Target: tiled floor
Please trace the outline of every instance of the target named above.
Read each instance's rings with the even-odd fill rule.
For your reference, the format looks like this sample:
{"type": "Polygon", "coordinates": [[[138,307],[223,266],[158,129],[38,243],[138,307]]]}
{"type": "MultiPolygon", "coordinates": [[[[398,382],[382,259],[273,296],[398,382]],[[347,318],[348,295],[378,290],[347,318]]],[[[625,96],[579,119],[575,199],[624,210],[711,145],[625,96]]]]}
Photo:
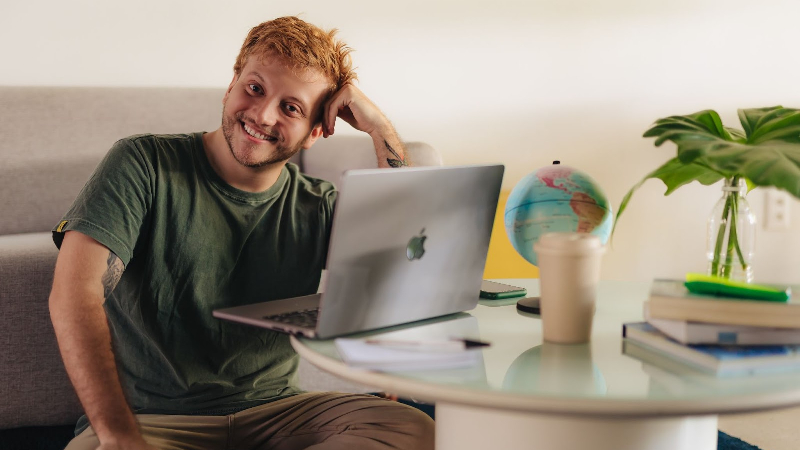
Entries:
{"type": "Polygon", "coordinates": [[[747,414],[720,416],[719,421],[719,429],[726,433],[759,447],[763,450],[795,450],[800,449],[800,408],[793,408],[780,410],[747,414]]]}

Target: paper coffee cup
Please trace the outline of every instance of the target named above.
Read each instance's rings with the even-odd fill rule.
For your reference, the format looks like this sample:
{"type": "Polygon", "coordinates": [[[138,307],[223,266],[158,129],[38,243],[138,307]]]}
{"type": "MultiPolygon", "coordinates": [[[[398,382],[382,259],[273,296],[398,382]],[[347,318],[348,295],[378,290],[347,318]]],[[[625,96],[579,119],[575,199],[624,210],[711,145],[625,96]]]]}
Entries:
{"type": "Polygon", "coordinates": [[[540,303],[544,342],[571,344],[584,343],[590,341],[599,278],[601,258],[605,248],[598,237],[587,233],[555,232],[543,234],[534,245],[534,250],[537,254],[540,282],[540,303]]]}

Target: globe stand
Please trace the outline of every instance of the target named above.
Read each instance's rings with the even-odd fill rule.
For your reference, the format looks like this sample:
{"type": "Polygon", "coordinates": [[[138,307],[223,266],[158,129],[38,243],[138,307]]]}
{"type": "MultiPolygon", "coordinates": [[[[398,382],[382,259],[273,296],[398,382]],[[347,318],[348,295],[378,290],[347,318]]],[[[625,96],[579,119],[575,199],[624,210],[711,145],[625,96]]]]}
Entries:
{"type": "Polygon", "coordinates": [[[520,311],[531,314],[540,315],[540,297],[528,297],[522,299],[517,302],[517,309],[520,311]]]}

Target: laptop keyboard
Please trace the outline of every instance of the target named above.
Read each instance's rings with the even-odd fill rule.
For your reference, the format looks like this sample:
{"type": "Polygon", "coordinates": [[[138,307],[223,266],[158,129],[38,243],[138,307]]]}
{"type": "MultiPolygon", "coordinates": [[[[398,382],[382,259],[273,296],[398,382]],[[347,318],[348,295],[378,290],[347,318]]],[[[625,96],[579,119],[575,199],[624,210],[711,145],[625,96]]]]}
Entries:
{"type": "Polygon", "coordinates": [[[267,316],[264,317],[264,319],[272,320],[278,322],[308,328],[315,328],[318,316],[318,309],[316,308],[267,316]]]}

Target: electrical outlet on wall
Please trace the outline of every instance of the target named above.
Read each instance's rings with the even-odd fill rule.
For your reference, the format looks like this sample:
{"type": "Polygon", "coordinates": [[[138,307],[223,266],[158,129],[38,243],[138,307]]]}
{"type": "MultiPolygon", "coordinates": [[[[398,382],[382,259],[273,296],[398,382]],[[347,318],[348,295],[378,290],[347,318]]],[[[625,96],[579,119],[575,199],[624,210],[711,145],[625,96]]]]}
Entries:
{"type": "Polygon", "coordinates": [[[771,231],[781,231],[789,229],[790,223],[791,198],[789,194],[781,190],[771,188],[766,192],[765,201],[765,229],[771,231]]]}

